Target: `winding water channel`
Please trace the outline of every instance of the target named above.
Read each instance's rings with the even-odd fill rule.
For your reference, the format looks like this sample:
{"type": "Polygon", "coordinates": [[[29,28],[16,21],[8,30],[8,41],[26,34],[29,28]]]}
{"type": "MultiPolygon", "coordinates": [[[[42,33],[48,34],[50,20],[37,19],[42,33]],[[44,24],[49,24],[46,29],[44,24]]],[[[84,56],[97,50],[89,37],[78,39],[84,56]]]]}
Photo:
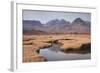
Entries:
{"type": "Polygon", "coordinates": [[[53,44],[52,46],[48,48],[44,48],[40,49],[40,50],[39,54],[43,56],[49,61],[56,61],[69,60],[84,60],[82,59],[86,60],[84,59],[90,59],[91,58],[91,54],[89,53],[84,54],[74,53],[65,53],[61,51],[60,50],[60,46],[57,44],[53,44]]]}

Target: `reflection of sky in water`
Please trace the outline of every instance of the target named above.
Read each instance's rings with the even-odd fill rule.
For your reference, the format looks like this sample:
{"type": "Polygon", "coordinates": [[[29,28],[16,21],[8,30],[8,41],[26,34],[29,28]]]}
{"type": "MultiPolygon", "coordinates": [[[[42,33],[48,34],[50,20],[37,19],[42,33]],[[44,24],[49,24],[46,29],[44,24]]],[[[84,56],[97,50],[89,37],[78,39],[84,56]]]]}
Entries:
{"type": "Polygon", "coordinates": [[[23,10],[23,20],[39,20],[43,23],[45,23],[51,20],[56,19],[64,19],[71,22],[75,19],[78,18],[80,18],[86,21],[90,21],[91,19],[91,14],[89,13],[80,13],[76,12],[78,13],[72,12],[57,12],[43,11],[37,11],[27,10],[23,10]]]}
{"type": "Polygon", "coordinates": [[[44,48],[46,49],[41,49],[40,51],[40,55],[45,56],[43,57],[47,58],[48,61],[53,61],[66,60],[77,60],[86,59],[90,59],[91,57],[91,55],[89,54],[69,54],[71,53],[67,54],[66,53],[59,51],[56,50],[58,49],[55,50],[51,48],[44,48]]]}

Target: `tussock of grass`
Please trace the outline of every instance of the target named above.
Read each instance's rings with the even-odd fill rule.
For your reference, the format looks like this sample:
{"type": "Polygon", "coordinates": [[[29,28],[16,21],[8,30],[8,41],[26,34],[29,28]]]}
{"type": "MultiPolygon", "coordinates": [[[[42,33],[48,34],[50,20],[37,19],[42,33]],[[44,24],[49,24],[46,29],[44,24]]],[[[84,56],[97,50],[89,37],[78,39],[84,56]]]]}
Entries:
{"type": "Polygon", "coordinates": [[[91,43],[85,43],[87,44],[83,44],[78,48],[72,48],[62,49],[60,50],[66,53],[81,53],[79,54],[91,53],[91,43]]]}

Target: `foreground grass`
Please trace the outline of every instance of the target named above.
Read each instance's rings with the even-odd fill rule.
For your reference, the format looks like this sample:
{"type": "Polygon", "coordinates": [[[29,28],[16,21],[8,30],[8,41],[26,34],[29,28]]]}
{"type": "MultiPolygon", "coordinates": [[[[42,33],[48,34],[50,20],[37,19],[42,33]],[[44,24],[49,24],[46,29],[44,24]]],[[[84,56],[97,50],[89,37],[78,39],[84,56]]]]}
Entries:
{"type": "Polygon", "coordinates": [[[45,48],[52,46],[53,43],[59,44],[60,46],[60,50],[67,53],[82,53],[80,54],[86,53],[90,53],[91,49],[90,45],[91,47],[91,44],[90,35],[86,34],[76,34],[78,35],[74,34],[69,34],[65,35],[61,34],[63,35],[24,35],[23,38],[23,62],[36,62],[47,61],[47,59],[40,55],[39,54],[39,50],[45,48]]]}

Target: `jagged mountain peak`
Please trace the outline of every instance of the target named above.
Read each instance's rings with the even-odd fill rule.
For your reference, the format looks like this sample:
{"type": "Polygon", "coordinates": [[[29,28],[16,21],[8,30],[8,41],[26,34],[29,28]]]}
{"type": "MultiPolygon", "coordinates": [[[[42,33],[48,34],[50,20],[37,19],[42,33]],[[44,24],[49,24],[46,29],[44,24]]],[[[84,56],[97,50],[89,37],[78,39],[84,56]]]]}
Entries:
{"type": "Polygon", "coordinates": [[[77,18],[73,21],[76,22],[82,22],[84,21],[80,18],[77,18]]]}
{"type": "Polygon", "coordinates": [[[70,22],[65,20],[66,19],[53,19],[55,20],[51,20],[45,24],[49,25],[48,26],[58,25],[67,24],[65,25],[70,24],[70,22]]]}
{"type": "Polygon", "coordinates": [[[86,25],[85,21],[80,18],[76,18],[72,23],[72,25],[86,25]]]}

